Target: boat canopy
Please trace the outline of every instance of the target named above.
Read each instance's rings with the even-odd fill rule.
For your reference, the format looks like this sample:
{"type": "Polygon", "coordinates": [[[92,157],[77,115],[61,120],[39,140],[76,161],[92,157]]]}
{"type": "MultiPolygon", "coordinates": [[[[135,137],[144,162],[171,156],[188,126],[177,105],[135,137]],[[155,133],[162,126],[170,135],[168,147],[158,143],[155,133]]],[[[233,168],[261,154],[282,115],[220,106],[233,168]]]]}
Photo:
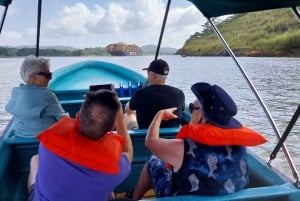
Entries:
{"type": "Polygon", "coordinates": [[[231,14],[235,14],[248,12],[265,10],[290,7],[295,7],[300,5],[300,0],[188,0],[191,2],[201,11],[204,16],[208,18],[221,16],[231,14]]]}
{"type": "Polygon", "coordinates": [[[7,6],[13,1],[11,0],[0,0],[0,5],[3,6],[7,6]]]}

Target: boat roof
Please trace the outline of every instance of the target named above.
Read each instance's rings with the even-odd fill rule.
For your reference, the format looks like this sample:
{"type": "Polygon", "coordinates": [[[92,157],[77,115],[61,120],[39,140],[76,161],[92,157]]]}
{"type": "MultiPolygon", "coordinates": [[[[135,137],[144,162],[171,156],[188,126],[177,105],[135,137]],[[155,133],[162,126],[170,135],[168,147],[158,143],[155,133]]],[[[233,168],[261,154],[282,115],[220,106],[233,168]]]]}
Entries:
{"type": "MultiPolygon", "coordinates": [[[[274,9],[278,8],[295,7],[300,5],[300,0],[187,0],[193,3],[203,14],[205,16],[210,18],[211,17],[216,17],[224,15],[242,13],[256,11],[274,9]]],[[[7,6],[13,1],[11,0],[0,0],[0,5],[3,6],[7,6]]]]}
{"type": "Polygon", "coordinates": [[[0,4],[1,6],[5,6],[9,5],[12,1],[13,0],[0,0],[0,4]]]}
{"type": "Polygon", "coordinates": [[[300,5],[300,0],[188,0],[191,2],[201,11],[204,16],[209,18],[232,14],[235,14],[248,12],[265,10],[281,8],[295,7],[300,5]]]}

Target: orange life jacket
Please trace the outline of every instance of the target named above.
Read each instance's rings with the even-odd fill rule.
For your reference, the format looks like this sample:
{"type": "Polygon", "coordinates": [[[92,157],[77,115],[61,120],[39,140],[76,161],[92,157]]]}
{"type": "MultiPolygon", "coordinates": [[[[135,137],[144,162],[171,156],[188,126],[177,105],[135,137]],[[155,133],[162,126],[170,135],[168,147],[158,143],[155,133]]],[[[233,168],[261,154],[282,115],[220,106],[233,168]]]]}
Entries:
{"type": "Polygon", "coordinates": [[[105,173],[114,174],[119,172],[119,160],[122,153],[123,148],[124,144],[124,138],[116,133],[109,132],[99,140],[92,140],[84,136],[78,132],[79,122],[75,119],[67,117],[63,117],[63,118],[43,132],[37,137],[42,144],[50,151],[59,156],[65,159],[79,164],[83,166],[91,169],[96,171],[100,171],[105,173]]]}
{"type": "Polygon", "coordinates": [[[265,143],[267,141],[266,138],[259,133],[251,129],[244,126],[240,128],[222,128],[209,124],[189,124],[182,127],[177,134],[176,138],[189,138],[195,141],[206,145],[217,146],[228,146],[232,145],[249,146],[254,146],[265,143]]]}

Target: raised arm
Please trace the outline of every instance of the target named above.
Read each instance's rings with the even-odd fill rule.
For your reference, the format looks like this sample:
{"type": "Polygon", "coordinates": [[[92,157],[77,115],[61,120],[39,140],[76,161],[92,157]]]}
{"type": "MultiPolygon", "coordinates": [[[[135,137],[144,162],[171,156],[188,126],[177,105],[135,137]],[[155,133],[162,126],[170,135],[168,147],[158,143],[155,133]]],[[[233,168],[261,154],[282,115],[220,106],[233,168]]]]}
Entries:
{"type": "Polygon", "coordinates": [[[129,134],[127,128],[125,121],[124,116],[122,109],[122,105],[120,108],[120,109],[117,114],[116,121],[116,129],[117,133],[124,137],[125,141],[125,145],[123,151],[127,156],[131,163],[133,159],[133,148],[131,139],[129,134]]]}
{"type": "Polygon", "coordinates": [[[160,110],[155,116],[152,122],[149,127],[147,135],[145,141],[145,146],[155,155],[162,160],[173,165],[175,170],[176,170],[181,166],[183,157],[184,148],[184,144],[182,139],[168,139],[160,138],[159,135],[159,130],[161,122],[162,121],[177,118],[177,116],[173,113],[178,108],[170,108],[168,109],[160,110]]]}
{"type": "Polygon", "coordinates": [[[130,115],[131,114],[135,114],[135,111],[130,109],[129,106],[129,101],[128,101],[125,106],[125,112],[130,115]]]}

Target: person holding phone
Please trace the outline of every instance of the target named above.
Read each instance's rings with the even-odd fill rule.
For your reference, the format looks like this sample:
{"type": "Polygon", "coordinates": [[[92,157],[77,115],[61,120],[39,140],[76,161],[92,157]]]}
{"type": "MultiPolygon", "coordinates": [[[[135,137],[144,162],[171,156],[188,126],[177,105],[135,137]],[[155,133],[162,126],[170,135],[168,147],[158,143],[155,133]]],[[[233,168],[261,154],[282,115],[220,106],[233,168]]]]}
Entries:
{"type": "Polygon", "coordinates": [[[115,188],[128,176],[131,170],[131,163],[133,159],[133,149],[131,139],[127,130],[120,101],[116,93],[110,90],[97,90],[88,92],[78,114],[76,119],[65,117],[43,132],[37,137],[40,142],[39,149],[39,155],[33,156],[31,160],[30,173],[28,179],[29,201],[49,200],[62,201],[69,201],[73,200],[80,201],[92,200],[103,201],[107,201],[115,188]],[[116,126],[116,132],[112,131],[116,126]]]}

